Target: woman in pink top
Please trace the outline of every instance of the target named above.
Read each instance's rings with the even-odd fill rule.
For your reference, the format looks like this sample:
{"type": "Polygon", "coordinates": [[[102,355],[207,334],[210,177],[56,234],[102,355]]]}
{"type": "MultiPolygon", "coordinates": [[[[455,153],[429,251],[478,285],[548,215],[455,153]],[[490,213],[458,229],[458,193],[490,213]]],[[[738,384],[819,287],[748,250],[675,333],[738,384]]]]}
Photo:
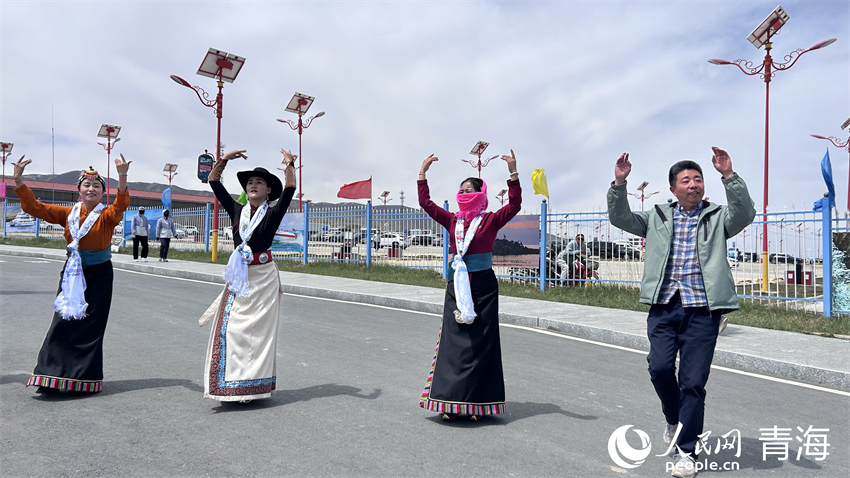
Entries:
{"type": "Polygon", "coordinates": [[[425,174],[438,158],[432,155],[424,160],[420,169],[418,181],[419,204],[432,218],[448,230],[450,249],[453,255],[444,303],[442,323],[434,358],[420,404],[423,408],[440,413],[444,420],[451,420],[460,415],[469,415],[473,421],[484,415],[505,413],[505,395],[498,323],[498,283],[492,267],[492,251],[498,231],[521,210],[521,192],[514,153],[510,155],[503,155],[510,173],[508,182],[509,202],[495,213],[487,212],[487,186],[480,178],[468,178],[461,183],[457,196],[459,212],[451,213],[431,201],[425,174]]]}

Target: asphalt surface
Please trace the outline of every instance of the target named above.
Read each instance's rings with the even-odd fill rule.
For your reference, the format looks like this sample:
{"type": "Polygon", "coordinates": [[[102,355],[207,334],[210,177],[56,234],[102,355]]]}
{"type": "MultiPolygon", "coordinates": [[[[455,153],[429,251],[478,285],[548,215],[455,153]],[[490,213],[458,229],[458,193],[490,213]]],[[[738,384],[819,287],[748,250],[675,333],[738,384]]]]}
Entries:
{"type": "MultiPolygon", "coordinates": [[[[418,406],[439,330],[439,317],[429,314],[286,294],[281,319],[277,366],[278,390],[271,399],[245,405],[225,404],[202,398],[202,377],[209,326],[200,329],[196,320],[221,290],[221,285],[116,269],[112,311],[105,341],[105,391],[85,397],[36,395],[26,384],[49,322],[62,263],[54,260],[1,255],[0,270],[0,476],[484,476],[667,476],[661,438],[663,418],[646,370],[645,353],[573,339],[555,333],[509,326],[501,327],[508,414],[479,421],[444,422],[418,406]],[[650,434],[653,453],[638,468],[623,470],[608,455],[608,438],[615,429],[629,424],[650,434]]],[[[737,462],[740,471],[704,472],[699,476],[846,476],[850,468],[850,398],[846,392],[821,390],[714,369],[708,384],[706,427],[715,437],[737,428],[742,434],[740,458],[727,451],[704,457],[716,463],[737,462]],[[810,426],[828,428],[829,454],[823,462],[804,456],[797,460],[798,437],[810,426]],[[759,428],[792,428],[788,460],[763,459],[759,428]]],[[[628,436],[630,445],[638,447],[637,435],[628,436]]]]}

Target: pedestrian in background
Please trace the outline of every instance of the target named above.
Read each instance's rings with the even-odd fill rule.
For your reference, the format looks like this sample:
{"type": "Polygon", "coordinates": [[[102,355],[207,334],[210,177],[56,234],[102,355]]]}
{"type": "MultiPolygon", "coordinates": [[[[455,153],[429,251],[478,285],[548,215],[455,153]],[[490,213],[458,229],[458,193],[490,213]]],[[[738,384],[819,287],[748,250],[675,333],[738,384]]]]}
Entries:
{"type": "Polygon", "coordinates": [[[724,150],[713,146],[713,167],[721,174],[728,204],[723,206],[705,201],[702,169],[695,161],[679,161],[670,168],[668,176],[671,191],[678,201],[653,207],[649,211],[631,212],[625,181],[632,169],[628,153],[623,153],[616,162],[614,180],[607,194],[608,212],[612,225],[645,239],[645,257],[640,302],[651,305],[646,325],[651,350],[647,358],[651,381],[661,402],[666,424],[662,438],[669,448],[675,440],[676,450],[673,477],[695,476],[696,444],[703,431],[706,385],[715,348],[722,314],[739,308],[735,285],[727,259],[727,241],[753,222],[755,210],[745,182],[733,171],[731,159],[724,150]],[[676,358],[678,352],[680,360],[677,379],[676,358]]]}
{"type": "Polygon", "coordinates": [[[145,215],[145,207],[140,207],[137,215],[133,216],[131,223],[131,230],[133,234],[133,253],[134,261],[139,262],[139,244],[141,243],[142,248],[141,253],[141,260],[146,262],[147,260],[149,248],[148,241],[148,235],[150,227],[147,219],[145,215]]]}
{"type": "Polygon", "coordinates": [[[521,192],[514,153],[502,156],[508,167],[510,178],[507,182],[509,202],[493,214],[486,211],[488,203],[486,183],[479,178],[468,178],[461,182],[457,197],[459,212],[450,213],[432,201],[425,173],[438,158],[432,154],[422,162],[417,182],[419,203],[426,213],[449,232],[451,251],[454,255],[446,289],[442,322],[435,354],[420,402],[421,408],[440,413],[443,420],[453,420],[459,415],[468,415],[472,421],[484,416],[505,413],[505,392],[499,333],[498,282],[492,267],[492,254],[497,232],[521,210],[521,192]]]}
{"type": "Polygon", "coordinates": [[[170,245],[170,239],[176,235],[176,231],[173,220],[168,216],[170,215],[169,210],[165,209],[163,213],[162,217],[158,219],[156,229],[156,236],[160,243],[159,261],[168,262],[167,258],[170,245]]]}

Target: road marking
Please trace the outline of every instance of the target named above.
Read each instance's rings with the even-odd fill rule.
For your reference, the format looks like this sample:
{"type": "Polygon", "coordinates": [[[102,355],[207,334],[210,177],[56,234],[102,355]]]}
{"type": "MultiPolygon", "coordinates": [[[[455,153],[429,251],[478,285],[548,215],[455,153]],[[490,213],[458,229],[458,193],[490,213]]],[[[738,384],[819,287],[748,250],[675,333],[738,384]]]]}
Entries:
{"type": "MultiPolygon", "coordinates": [[[[795,381],[734,369],[717,365],[711,365],[712,369],[719,370],[732,373],[786,384],[850,397],[850,392],[842,391],[795,381]]],[[[566,335],[548,330],[510,324],[500,324],[500,326],[521,329],[571,340],[587,343],[620,350],[646,355],[646,351],[610,344],[595,341],[566,335]]]]}
{"type": "MultiPolygon", "coordinates": [[[[712,364],[711,368],[717,370],[785,384],[845,396],[850,397],[850,392],[842,391],[765,375],[733,369],[712,364]]],[[[501,327],[506,327],[525,330],[538,333],[624,351],[646,355],[645,351],[596,341],[567,335],[547,330],[511,324],[500,324],[501,327]]],[[[443,315],[426,312],[415,311],[394,307],[363,303],[346,300],[308,296],[294,293],[284,293],[283,295],[302,298],[352,304],[364,306],[437,317],[441,317],[443,315]]],[[[115,269],[122,271],[136,274],[153,276],[171,279],[222,286],[222,284],[214,282],[161,275],[122,269],[115,269]]]]}

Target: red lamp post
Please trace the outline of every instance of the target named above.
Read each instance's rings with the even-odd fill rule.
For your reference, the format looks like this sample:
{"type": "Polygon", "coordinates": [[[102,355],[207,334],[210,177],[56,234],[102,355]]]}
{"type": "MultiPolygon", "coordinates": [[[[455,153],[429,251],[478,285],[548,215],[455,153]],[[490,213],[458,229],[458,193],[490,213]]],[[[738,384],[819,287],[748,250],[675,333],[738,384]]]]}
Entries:
{"type": "MultiPolygon", "coordinates": [[[[841,142],[839,138],[831,136],[829,137],[825,137],[820,135],[813,134],[809,135],[816,138],[830,141],[833,145],[839,148],[845,148],[850,155],[850,137],[846,142],[841,142]]],[[[850,178],[848,178],[848,197],[847,208],[850,212],[850,178]]],[[[842,130],[850,128],[850,118],[842,124],[841,127],[842,130]]]]}
{"type": "Polygon", "coordinates": [[[298,115],[297,123],[291,120],[277,119],[278,122],[285,123],[293,130],[298,131],[299,141],[299,152],[297,158],[299,162],[298,171],[299,176],[298,180],[299,194],[299,211],[302,211],[302,188],[303,184],[302,179],[302,138],[303,130],[309,127],[314,119],[326,114],[322,111],[304,121],[301,119],[316,98],[296,92],[285,109],[286,111],[294,113],[298,115]]]}
{"type": "Polygon", "coordinates": [[[502,189],[496,196],[496,197],[500,202],[500,204],[502,207],[507,199],[503,196],[509,191],[506,189],[502,189]]]}
{"type": "Polygon", "coordinates": [[[469,154],[477,155],[478,159],[477,161],[462,159],[461,161],[469,163],[472,167],[477,169],[478,173],[479,179],[481,175],[481,169],[489,164],[490,161],[498,157],[498,155],[492,157],[484,160],[481,159],[481,156],[485,149],[489,146],[489,142],[478,141],[469,154]]]}
{"type": "Polygon", "coordinates": [[[645,194],[645,189],[649,183],[645,180],[637,189],[640,193],[640,195],[633,193],[627,193],[641,200],[641,211],[645,210],[644,209],[644,200],[654,195],[659,193],[659,191],[654,192],[645,194]]]}
{"type": "Polygon", "coordinates": [[[172,178],[178,174],[176,171],[178,166],[178,164],[166,163],[163,169],[164,173],[163,176],[167,177],[169,184],[169,189],[172,184],[172,178]]]}
{"type": "Polygon", "coordinates": [[[393,198],[388,198],[390,191],[385,191],[379,196],[379,200],[380,198],[385,206],[386,206],[387,202],[391,201],[392,199],[393,198]]]}
{"type": "Polygon", "coordinates": [[[797,49],[784,57],[784,63],[775,63],[770,54],[772,47],[771,39],[787,21],[791,17],[779,6],[749,35],[748,39],[757,49],[765,46],[765,56],[761,66],[753,67],[753,62],[740,59],[731,62],[723,59],[709,59],[710,63],[718,65],[735,65],[745,74],[749,76],[757,75],[764,80],[766,86],[765,105],[764,177],[764,192],[763,209],[764,219],[762,239],[762,292],[768,292],[768,272],[767,261],[769,240],[767,232],[769,152],[769,85],[776,71],[783,71],[791,68],[801,56],[805,53],[823,48],[835,42],[835,38],[822,41],[807,49],[797,49]]]}
{"type": "Polygon", "coordinates": [[[107,170],[106,193],[106,204],[109,205],[110,185],[110,173],[111,151],[114,146],[121,139],[117,137],[120,131],[121,127],[107,124],[102,124],[96,137],[106,138],[106,143],[99,142],[98,144],[102,146],[107,153],[107,170]]]}
{"type": "MultiPolygon", "coordinates": [[[[169,76],[173,81],[194,91],[203,105],[212,108],[217,118],[216,141],[216,161],[221,160],[221,123],[223,103],[223,95],[222,90],[225,82],[233,82],[244,64],[245,58],[210,48],[196,74],[203,76],[217,79],[218,92],[215,100],[210,100],[207,92],[198,86],[193,86],[181,77],[174,75],[169,76]]],[[[212,262],[216,262],[217,258],[219,210],[219,203],[214,198],[213,226],[212,241],[212,262]]]]}
{"type": "Polygon", "coordinates": [[[5,164],[8,156],[11,152],[13,147],[13,143],[0,142],[0,157],[2,157],[2,171],[3,187],[1,199],[6,197],[5,167],[5,164]]]}

